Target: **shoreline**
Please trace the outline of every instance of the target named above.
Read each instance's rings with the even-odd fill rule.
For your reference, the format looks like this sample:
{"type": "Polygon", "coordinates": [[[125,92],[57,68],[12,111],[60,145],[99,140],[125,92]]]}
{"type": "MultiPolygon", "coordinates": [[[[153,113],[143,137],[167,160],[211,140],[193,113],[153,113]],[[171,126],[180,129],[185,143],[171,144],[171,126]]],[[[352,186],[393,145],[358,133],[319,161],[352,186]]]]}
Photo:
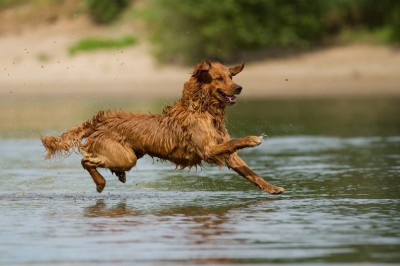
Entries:
{"type": "MultiPolygon", "coordinates": [[[[110,51],[97,51],[78,54],[74,56],[68,55],[67,48],[73,43],[87,36],[113,36],[127,34],[128,28],[116,33],[110,28],[100,29],[83,20],[76,21],[61,21],[54,24],[33,28],[16,33],[0,34],[0,95],[25,95],[38,96],[43,95],[108,96],[112,95],[121,96],[127,95],[140,98],[179,98],[184,83],[188,79],[193,68],[158,64],[149,52],[149,46],[144,41],[133,47],[110,51]]],[[[245,68],[234,80],[244,88],[241,96],[250,98],[267,97],[281,98],[290,97],[329,97],[352,96],[400,96],[400,50],[386,46],[367,44],[350,44],[325,48],[289,57],[279,58],[267,58],[245,63],[245,68]]]]}

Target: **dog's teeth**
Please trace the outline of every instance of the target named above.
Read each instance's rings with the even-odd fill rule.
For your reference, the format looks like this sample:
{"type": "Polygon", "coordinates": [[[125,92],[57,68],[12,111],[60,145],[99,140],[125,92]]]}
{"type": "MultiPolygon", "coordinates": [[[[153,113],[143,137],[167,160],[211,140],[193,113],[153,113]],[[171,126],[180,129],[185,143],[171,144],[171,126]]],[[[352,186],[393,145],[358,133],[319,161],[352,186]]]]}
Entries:
{"type": "Polygon", "coordinates": [[[231,95],[227,95],[226,97],[229,102],[234,102],[236,98],[236,96],[231,95]]]}

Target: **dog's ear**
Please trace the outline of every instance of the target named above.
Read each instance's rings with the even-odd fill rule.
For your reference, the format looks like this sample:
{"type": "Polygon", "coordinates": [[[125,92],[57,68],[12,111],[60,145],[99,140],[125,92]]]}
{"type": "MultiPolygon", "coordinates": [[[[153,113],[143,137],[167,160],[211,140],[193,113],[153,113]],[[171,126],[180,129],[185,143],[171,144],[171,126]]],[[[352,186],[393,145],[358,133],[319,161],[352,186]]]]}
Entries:
{"type": "Polygon", "coordinates": [[[242,71],[244,67],[244,63],[241,64],[230,68],[229,67],[229,71],[232,76],[234,76],[241,72],[242,71]]]}
{"type": "Polygon", "coordinates": [[[211,81],[211,77],[208,72],[211,68],[211,62],[208,60],[207,60],[202,63],[196,66],[192,74],[192,77],[194,77],[200,82],[206,83],[211,81]]]}

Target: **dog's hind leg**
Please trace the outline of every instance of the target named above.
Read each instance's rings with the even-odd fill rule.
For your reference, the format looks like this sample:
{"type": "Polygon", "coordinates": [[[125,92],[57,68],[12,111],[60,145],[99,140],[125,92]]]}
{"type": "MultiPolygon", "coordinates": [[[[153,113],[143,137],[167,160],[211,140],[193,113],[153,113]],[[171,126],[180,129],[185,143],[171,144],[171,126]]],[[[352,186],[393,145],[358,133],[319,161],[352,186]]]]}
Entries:
{"type": "Polygon", "coordinates": [[[106,184],[104,177],[100,175],[96,169],[98,167],[106,168],[110,169],[112,173],[115,173],[121,182],[126,183],[126,176],[125,171],[129,171],[136,163],[137,157],[133,151],[133,150],[127,147],[116,141],[106,139],[101,142],[101,145],[97,144],[92,146],[84,151],[85,158],[82,159],[82,165],[90,174],[92,178],[95,183],[98,192],[102,192],[106,184]],[[90,152],[86,151],[90,149],[90,152]]]}
{"type": "Polygon", "coordinates": [[[98,167],[102,167],[103,163],[97,158],[90,157],[86,157],[81,160],[82,167],[87,170],[91,176],[93,180],[96,185],[96,190],[100,193],[102,192],[106,184],[106,181],[102,175],[98,172],[96,168],[98,167]]]}
{"type": "Polygon", "coordinates": [[[125,171],[121,171],[112,169],[110,169],[113,175],[114,173],[118,178],[120,182],[125,183],[126,183],[126,173],[125,171]]]}
{"type": "Polygon", "coordinates": [[[109,149],[107,158],[105,161],[105,168],[111,169],[111,172],[117,176],[120,182],[125,183],[126,181],[126,171],[129,171],[135,165],[137,161],[137,157],[133,150],[122,145],[118,143],[116,145],[112,145],[109,149]]]}

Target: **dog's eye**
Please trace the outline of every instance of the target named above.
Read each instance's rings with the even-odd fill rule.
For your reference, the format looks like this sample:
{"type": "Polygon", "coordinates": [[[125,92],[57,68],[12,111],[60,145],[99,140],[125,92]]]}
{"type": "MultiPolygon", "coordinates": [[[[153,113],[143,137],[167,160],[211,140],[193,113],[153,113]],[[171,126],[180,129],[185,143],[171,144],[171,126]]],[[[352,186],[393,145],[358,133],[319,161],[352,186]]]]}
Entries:
{"type": "Polygon", "coordinates": [[[218,76],[217,81],[223,82],[224,80],[224,78],[223,77],[219,77],[218,76]]]}

